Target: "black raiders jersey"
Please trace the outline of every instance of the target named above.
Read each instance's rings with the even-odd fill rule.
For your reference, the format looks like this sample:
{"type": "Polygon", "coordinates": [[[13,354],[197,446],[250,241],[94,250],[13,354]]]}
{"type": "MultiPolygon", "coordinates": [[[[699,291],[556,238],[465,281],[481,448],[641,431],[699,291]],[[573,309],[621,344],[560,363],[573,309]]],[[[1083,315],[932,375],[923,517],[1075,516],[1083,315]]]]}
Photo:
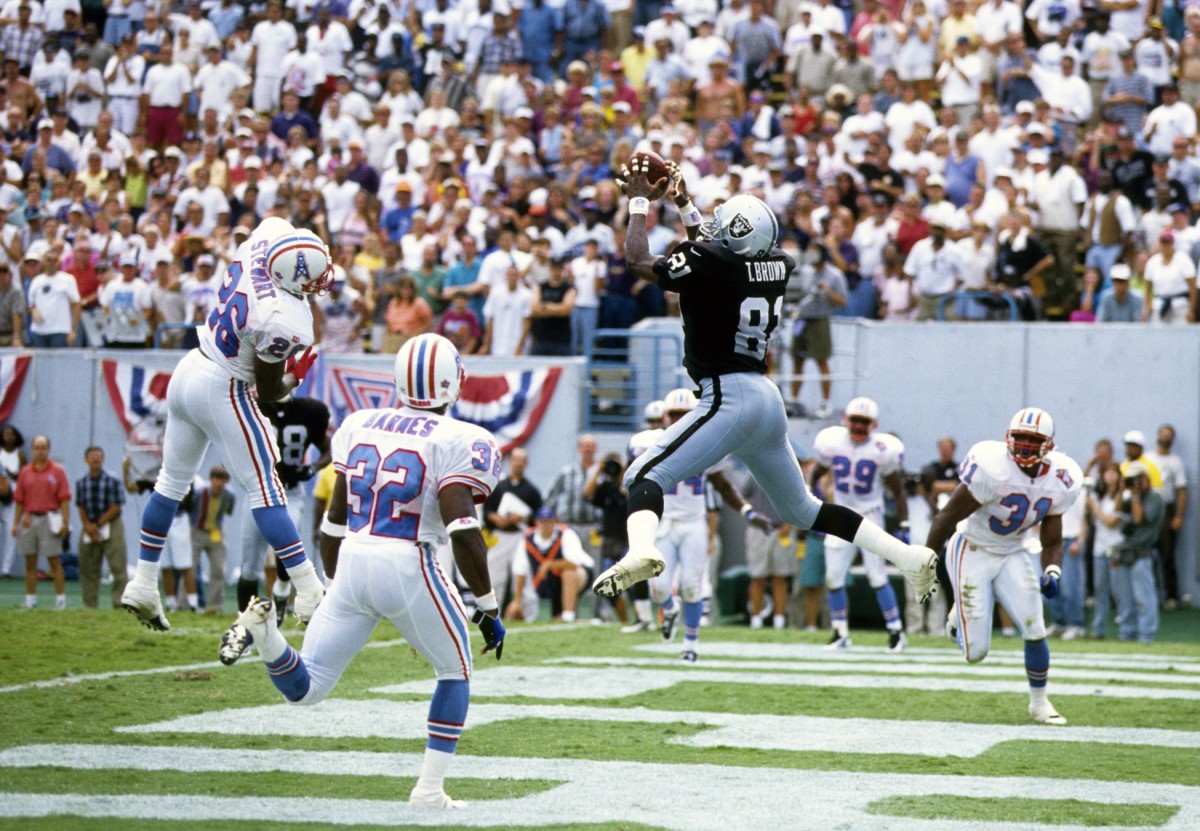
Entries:
{"type": "Polygon", "coordinates": [[[684,366],[694,381],[723,374],[742,372],[767,373],[766,354],[769,338],[781,319],[784,289],[796,263],[777,247],[764,259],[752,260],[729,251],[717,243],[696,240],[682,242],[653,265],[660,287],[679,294],[684,333],[684,366]]]}
{"type": "Polygon", "coordinates": [[[264,407],[264,413],[275,427],[281,461],[275,467],[285,488],[292,489],[302,480],[300,473],[309,445],[318,446],[326,435],[331,418],[329,408],[322,402],[314,398],[298,397],[285,402],[280,402],[264,407]]]}

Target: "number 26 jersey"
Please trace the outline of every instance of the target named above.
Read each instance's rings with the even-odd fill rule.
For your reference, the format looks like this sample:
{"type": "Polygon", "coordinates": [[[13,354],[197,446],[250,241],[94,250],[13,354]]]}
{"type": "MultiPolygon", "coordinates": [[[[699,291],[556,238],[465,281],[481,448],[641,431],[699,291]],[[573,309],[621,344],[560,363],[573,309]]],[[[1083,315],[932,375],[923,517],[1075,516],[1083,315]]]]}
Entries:
{"type": "Polygon", "coordinates": [[[662,289],[679,293],[684,335],[684,365],[693,380],[730,373],[749,372],[764,374],[767,370],[765,359],[769,339],[781,316],[784,289],[796,263],[777,247],[764,259],[752,260],[730,252],[720,245],[705,241],[685,241],[676,246],[671,254],[657,260],[653,268],[662,289]]]}
{"type": "Polygon", "coordinates": [[[1024,536],[1047,516],[1060,515],[1069,509],[1078,497],[1081,489],[1082,475],[1077,463],[1064,454],[1052,450],[1047,456],[1033,478],[1019,468],[1008,453],[1006,443],[989,440],[975,444],[959,467],[960,481],[982,506],[958,526],[969,542],[992,553],[1007,554],[1024,552],[1024,536]]]}
{"type": "Polygon", "coordinates": [[[472,490],[476,503],[482,503],[496,486],[502,465],[502,456],[492,435],[483,428],[432,412],[408,408],[357,410],[344,420],[332,439],[332,461],[335,471],[345,476],[347,487],[347,534],[344,542],[353,547],[394,546],[399,542],[444,545],[448,540],[438,501],[439,491],[452,484],[464,484],[472,490]]]}
{"type": "Polygon", "coordinates": [[[283,291],[274,284],[266,268],[267,254],[273,239],[256,232],[238,248],[222,279],[218,292],[217,304],[206,320],[197,327],[200,351],[232,377],[253,385],[256,357],[268,363],[282,361],[313,344],[313,320],[308,301],[283,291]]]}

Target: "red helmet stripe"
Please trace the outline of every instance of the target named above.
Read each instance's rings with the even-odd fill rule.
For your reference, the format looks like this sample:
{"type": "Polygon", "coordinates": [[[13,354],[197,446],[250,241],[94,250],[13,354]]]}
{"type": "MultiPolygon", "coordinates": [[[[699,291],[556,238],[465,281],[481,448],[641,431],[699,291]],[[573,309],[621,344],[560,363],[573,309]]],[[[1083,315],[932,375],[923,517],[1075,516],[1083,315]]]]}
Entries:
{"type": "Polygon", "coordinates": [[[408,381],[407,388],[408,397],[412,397],[415,390],[416,380],[416,370],[415,363],[417,350],[410,344],[409,347],[408,373],[408,381]]]}
{"type": "Polygon", "coordinates": [[[432,339],[432,346],[428,358],[428,373],[427,396],[430,401],[436,400],[437,397],[435,383],[435,375],[436,357],[438,345],[438,338],[432,339]]]}

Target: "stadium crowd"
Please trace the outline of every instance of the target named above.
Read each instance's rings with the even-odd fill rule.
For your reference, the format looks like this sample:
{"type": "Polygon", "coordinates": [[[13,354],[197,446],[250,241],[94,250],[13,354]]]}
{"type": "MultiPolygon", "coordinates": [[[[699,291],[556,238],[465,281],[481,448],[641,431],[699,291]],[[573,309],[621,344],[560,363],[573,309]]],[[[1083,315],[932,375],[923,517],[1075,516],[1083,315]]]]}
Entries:
{"type": "MultiPolygon", "coordinates": [[[[983,0],[775,0],[680,0],[676,7],[657,0],[292,0],[288,2],[11,0],[0,9],[0,127],[5,155],[0,197],[0,345],[147,347],[164,323],[161,345],[178,347],[211,311],[231,253],[262,217],[281,216],[326,238],[338,262],[336,288],[315,304],[324,351],[393,351],[415,333],[437,329],[467,352],[556,355],[581,353],[596,326],[622,327],[672,310],[672,299],[626,272],[623,262],[624,203],[613,179],[635,148],[650,148],[681,166],[697,206],[706,213],[739,191],[760,194],[781,219],[781,243],[804,263],[787,298],[793,312],[820,294],[838,314],[884,319],[993,318],[1189,323],[1195,318],[1200,176],[1195,105],[1200,98],[1200,6],[1144,0],[983,0]]],[[[650,250],[664,253],[683,233],[670,204],[650,213],[650,250]]]]}

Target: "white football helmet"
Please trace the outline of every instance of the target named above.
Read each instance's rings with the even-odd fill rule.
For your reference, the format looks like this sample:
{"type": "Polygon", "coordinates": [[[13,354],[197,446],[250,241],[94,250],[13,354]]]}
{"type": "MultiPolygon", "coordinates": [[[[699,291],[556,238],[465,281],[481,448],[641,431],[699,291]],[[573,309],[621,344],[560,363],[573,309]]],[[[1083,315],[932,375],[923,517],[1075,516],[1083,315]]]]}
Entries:
{"type": "Polygon", "coordinates": [[[313,232],[301,229],[277,238],[272,243],[267,253],[267,269],[276,285],[288,293],[298,296],[307,293],[327,291],[333,281],[332,259],[325,243],[313,232]]]}
{"type": "Polygon", "coordinates": [[[1045,411],[1039,408],[1029,407],[1021,410],[1012,417],[1006,435],[1006,441],[1010,457],[1021,467],[1028,468],[1041,464],[1045,457],[1054,447],[1054,425],[1052,417],[1045,411]]]}
{"type": "Polygon", "coordinates": [[[754,259],[764,259],[776,245],[779,237],[779,222],[773,211],[759,198],[745,194],[738,194],[715,209],[713,221],[701,224],[700,234],[704,239],[721,244],[734,253],[754,259]]]}
{"type": "Polygon", "coordinates": [[[412,338],[405,342],[398,352],[395,361],[394,368],[396,391],[400,405],[418,409],[435,409],[445,405],[452,406],[458,399],[466,376],[457,350],[449,340],[439,335],[427,333],[412,338]]]}
{"type": "Polygon", "coordinates": [[[643,419],[648,424],[657,427],[661,426],[663,416],[666,410],[665,403],[661,400],[656,400],[648,403],[643,410],[643,419]]]}
{"type": "Polygon", "coordinates": [[[861,442],[867,440],[878,421],[879,409],[877,404],[872,399],[865,397],[857,397],[849,402],[844,411],[844,424],[855,442],[861,442]],[[863,423],[864,418],[869,423],[863,423]]]}
{"type": "Polygon", "coordinates": [[[691,390],[686,388],[678,388],[671,391],[664,397],[663,402],[665,412],[669,414],[689,412],[694,409],[697,403],[697,399],[691,390]]]}

